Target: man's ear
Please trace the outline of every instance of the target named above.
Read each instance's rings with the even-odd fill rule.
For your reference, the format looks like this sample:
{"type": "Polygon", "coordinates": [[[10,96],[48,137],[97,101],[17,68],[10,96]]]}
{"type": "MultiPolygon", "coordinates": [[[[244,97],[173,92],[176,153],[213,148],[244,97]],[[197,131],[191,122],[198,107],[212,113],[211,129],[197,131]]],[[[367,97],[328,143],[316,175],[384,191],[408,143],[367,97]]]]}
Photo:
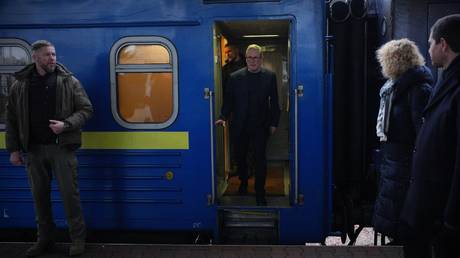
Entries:
{"type": "Polygon", "coordinates": [[[440,38],[441,48],[443,52],[448,52],[450,50],[450,46],[448,45],[446,40],[444,38],[440,38]]]}

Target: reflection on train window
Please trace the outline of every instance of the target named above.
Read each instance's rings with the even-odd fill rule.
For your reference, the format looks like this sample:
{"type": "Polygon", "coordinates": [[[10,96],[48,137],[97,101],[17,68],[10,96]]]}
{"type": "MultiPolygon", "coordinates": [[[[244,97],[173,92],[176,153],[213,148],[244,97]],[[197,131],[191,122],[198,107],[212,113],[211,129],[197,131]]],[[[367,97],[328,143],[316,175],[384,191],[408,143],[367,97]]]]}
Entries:
{"type": "Polygon", "coordinates": [[[29,47],[27,43],[21,40],[15,39],[0,39],[0,130],[5,128],[4,122],[5,124],[6,113],[5,111],[9,87],[13,84],[14,80],[13,73],[19,70],[31,61],[31,57],[29,47]]]}
{"type": "Polygon", "coordinates": [[[159,129],[164,128],[172,124],[177,116],[178,109],[177,54],[173,45],[169,40],[161,37],[128,37],[120,40],[113,45],[111,52],[111,98],[112,112],[115,119],[118,123],[124,127],[134,129],[159,129]]]}
{"type": "Polygon", "coordinates": [[[129,45],[124,47],[120,50],[119,59],[119,64],[170,64],[170,59],[168,50],[164,47],[159,45],[129,45]]]}
{"type": "Polygon", "coordinates": [[[126,121],[135,123],[142,122],[164,123],[172,116],[172,78],[171,73],[118,73],[117,75],[119,94],[119,108],[121,117],[126,121]],[[129,87],[134,84],[137,87],[129,87]]]}

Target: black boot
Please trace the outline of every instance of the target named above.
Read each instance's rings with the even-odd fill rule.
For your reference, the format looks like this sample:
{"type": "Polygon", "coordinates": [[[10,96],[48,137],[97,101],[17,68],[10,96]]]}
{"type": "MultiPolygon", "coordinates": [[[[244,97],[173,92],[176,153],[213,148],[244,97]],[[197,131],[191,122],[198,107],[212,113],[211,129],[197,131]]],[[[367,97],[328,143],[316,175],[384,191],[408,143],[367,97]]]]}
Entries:
{"type": "Polygon", "coordinates": [[[54,223],[49,223],[51,224],[38,224],[37,238],[37,242],[31,247],[26,251],[26,256],[29,257],[35,257],[40,255],[50,250],[54,247],[55,243],[55,227],[54,223]]]}
{"type": "Polygon", "coordinates": [[[35,257],[45,253],[53,248],[55,244],[54,240],[46,241],[41,241],[39,240],[31,247],[26,251],[26,256],[29,257],[35,257]]]}
{"type": "Polygon", "coordinates": [[[69,251],[69,256],[78,256],[84,253],[85,251],[85,241],[73,241],[71,245],[69,251]]]}
{"type": "Polygon", "coordinates": [[[247,181],[245,182],[246,181],[241,181],[239,188],[239,190],[238,190],[240,195],[247,195],[248,193],[248,185],[247,181]]]}

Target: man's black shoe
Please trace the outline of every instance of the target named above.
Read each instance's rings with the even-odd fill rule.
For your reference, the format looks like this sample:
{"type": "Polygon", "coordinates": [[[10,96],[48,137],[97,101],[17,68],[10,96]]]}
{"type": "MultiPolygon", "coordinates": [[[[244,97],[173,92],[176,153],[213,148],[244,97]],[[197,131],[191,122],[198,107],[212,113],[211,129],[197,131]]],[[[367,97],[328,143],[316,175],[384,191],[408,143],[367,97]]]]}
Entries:
{"type": "Polygon", "coordinates": [[[238,191],[240,195],[247,195],[248,193],[247,187],[248,187],[247,183],[245,184],[246,183],[241,183],[239,187],[239,190],[238,191]]]}
{"type": "Polygon", "coordinates": [[[76,241],[72,243],[69,250],[69,256],[78,256],[84,253],[85,251],[85,241],[76,241]]]}
{"type": "Polygon", "coordinates": [[[50,250],[54,248],[55,242],[53,241],[43,242],[45,241],[38,241],[31,247],[26,251],[26,256],[29,257],[35,257],[41,255],[50,250]]]}

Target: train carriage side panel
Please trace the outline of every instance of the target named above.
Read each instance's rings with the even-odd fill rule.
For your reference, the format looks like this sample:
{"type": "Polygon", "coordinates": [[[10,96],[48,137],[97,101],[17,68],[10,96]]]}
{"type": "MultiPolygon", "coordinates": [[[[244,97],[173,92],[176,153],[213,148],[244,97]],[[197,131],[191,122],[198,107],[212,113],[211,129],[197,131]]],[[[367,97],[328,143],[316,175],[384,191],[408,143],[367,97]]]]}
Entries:
{"type": "MultiPolygon", "coordinates": [[[[119,1],[105,2],[88,0],[83,2],[65,1],[54,3],[28,1],[0,3],[0,39],[15,38],[31,43],[39,39],[48,39],[56,45],[58,60],[67,66],[83,84],[94,105],[96,115],[84,128],[84,146],[78,153],[80,164],[80,187],[84,213],[90,228],[113,229],[186,230],[196,231],[205,230],[217,232],[217,204],[213,202],[214,187],[212,165],[211,113],[209,100],[205,98],[204,88],[212,88],[214,63],[212,26],[215,20],[230,16],[236,19],[288,19],[292,21],[290,36],[290,81],[289,90],[291,107],[290,118],[290,160],[291,164],[289,194],[291,202],[289,207],[268,207],[259,209],[279,211],[280,243],[301,244],[307,241],[321,241],[329,233],[330,177],[327,141],[329,124],[327,118],[329,106],[325,105],[328,94],[325,85],[325,32],[325,2],[315,0],[224,3],[213,4],[214,1],[119,1]],[[146,73],[145,66],[119,66],[110,59],[119,52],[113,48],[124,39],[136,45],[136,37],[140,39],[161,38],[172,44],[166,48],[177,54],[177,62],[172,65],[177,76],[177,116],[166,126],[158,128],[128,125],[114,115],[121,108],[112,104],[120,98],[120,91],[113,92],[125,73],[146,73]],[[298,113],[293,112],[296,102],[298,113]]],[[[4,215],[0,217],[0,227],[34,227],[33,211],[33,206],[24,168],[9,166],[7,152],[0,149],[0,167],[8,172],[0,176],[0,210],[4,215]]],[[[57,188],[53,184],[53,205],[59,226],[64,227],[65,223],[57,188]]],[[[169,64],[160,69],[170,69],[169,64]]]]}
{"type": "MultiPolygon", "coordinates": [[[[203,97],[203,86],[207,84],[207,64],[200,63],[202,69],[189,65],[193,61],[212,59],[205,50],[210,43],[209,34],[196,20],[182,22],[126,23],[101,17],[92,21],[79,21],[75,13],[84,12],[86,7],[64,14],[59,6],[51,7],[50,12],[56,12],[55,17],[39,15],[43,6],[32,6],[24,11],[29,13],[29,20],[23,20],[11,28],[2,27],[0,36],[7,38],[21,38],[29,43],[42,38],[48,39],[56,45],[58,60],[67,66],[83,84],[94,105],[96,115],[85,127],[84,146],[78,153],[80,161],[80,188],[84,212],[90,228],[193,230],[213,230],[216,221],[213,209],[209,204],[208,197],[211,192],[211,174],[209,161],[209,118],[203,115],[208,113],[208,104],[203,97]],[[159,130],[123,128],[114,120],[111,109],[110,97],[111,91],[109,55],[112,47],[119,39],[131,36],[151,36],[164,37],[172,43],[177,56],[178,86],[177,116],[170,126],[159,130]],[[164,140],[157,142],[145,142],[152,139],[164,140]]],[[[2,203],[2,227],[34,227],[33,212],[23,213],[33,209],[24,169],[9,167],[6,152],[2,159],[2,164],[14,178],[15,187],[2,188],[3,194],[17,196],[2,203]],[[15,194],[20,187],[22,195],[15,194]]],[[[65,224],[57,187],[53,184],[54,213],[60,227],[65,224]]],[[[16,22],[12,19],[5,18],[11,23],[16,22]]],[[[1,182],[11,185],[8,180],[1,182]]],[[[90,17],[96,13],[87,13],[90,17]]]]}

